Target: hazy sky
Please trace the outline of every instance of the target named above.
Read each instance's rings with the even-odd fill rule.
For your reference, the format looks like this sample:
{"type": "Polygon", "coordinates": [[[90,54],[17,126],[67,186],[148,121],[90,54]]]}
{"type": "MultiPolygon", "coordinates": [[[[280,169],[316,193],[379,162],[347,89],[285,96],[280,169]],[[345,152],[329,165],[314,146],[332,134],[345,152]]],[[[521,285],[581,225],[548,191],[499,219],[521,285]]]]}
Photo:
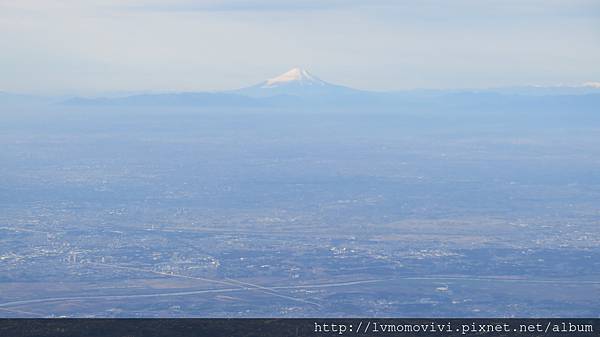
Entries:
{"type": "Polygon", "coordinates": [[[544,85],[573,84],[600,80],[600,0],[435,0],[408,1],[400,0],[188,0],[0,0],[0,91],[58,93],[88,93],[129,90],[212,90],[236,88],[253,84],[297,66],[303,67],[327,81],[364,89],[387,90],[414,88],[469,88],[535,84],[544,85]]]}

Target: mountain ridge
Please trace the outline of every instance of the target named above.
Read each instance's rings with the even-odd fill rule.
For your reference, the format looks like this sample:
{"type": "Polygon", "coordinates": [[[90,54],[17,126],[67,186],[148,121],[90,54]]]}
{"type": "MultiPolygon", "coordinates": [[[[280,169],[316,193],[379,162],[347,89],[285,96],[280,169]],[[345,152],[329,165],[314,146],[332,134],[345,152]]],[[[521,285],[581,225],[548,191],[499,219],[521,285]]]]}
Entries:
{"type": "MultiPolygon", "coordinates": [[[[301,68],[297,67],[277,76],[248,87],[235,90],[210,92],[144,93],[115,97],[73,97],[59,102],[60,105],[79,106],[161,107],[252,108],[273,108],[281,110],[307,109],[351,111],[409,111],[413,112],[428,111],[492,110],[496,111],[511,110],[567,110],[572,107],[577,107],[592,111],[600,108],[600,88],[596,89],[594,84],[578,87],[520,87],[477,90],[412,90],[389,92],[377,92],[360,90],[327,82],[301,68]]],[[[20,104],[24,100],[12,95],[0,95],[0,104],[6,106],[8,101],[20,104]]]]}

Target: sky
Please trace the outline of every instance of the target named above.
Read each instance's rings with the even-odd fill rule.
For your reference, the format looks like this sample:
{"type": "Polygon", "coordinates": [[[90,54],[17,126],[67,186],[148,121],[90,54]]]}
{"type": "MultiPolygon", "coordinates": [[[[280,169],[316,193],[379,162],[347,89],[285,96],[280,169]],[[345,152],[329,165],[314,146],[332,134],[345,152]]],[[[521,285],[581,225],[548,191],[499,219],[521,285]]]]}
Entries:
{"type": "Polygon", "coordinates": [[[149,91],[203,91],[233,89],[251,85],[284,72],[293,67],[302,67],[326,81],[362,89],[387,91],[420,88],[446,89],[499,87],[529,85],[573,85],[600,80],[600,0],[428,0],[416,1],[394,0],[122,0],[0,0],[0,91],[55,94],[149,91]]]}

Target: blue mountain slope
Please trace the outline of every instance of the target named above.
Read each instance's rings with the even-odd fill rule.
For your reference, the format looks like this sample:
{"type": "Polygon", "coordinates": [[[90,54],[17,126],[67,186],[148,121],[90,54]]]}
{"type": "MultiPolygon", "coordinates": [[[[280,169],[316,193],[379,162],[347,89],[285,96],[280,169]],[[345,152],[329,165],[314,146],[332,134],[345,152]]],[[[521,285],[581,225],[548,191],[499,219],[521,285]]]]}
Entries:
{"type": "Polygon", "coordinates": [[[147,94],[137,95],[115,98],[73,98],[64,102],[64,104],[71,105],[102,106],[246,106],[251,107],[260,105],[260,102],[255,99],[241,95],[225,93],[174,93],[170,94],[147,94]]]}

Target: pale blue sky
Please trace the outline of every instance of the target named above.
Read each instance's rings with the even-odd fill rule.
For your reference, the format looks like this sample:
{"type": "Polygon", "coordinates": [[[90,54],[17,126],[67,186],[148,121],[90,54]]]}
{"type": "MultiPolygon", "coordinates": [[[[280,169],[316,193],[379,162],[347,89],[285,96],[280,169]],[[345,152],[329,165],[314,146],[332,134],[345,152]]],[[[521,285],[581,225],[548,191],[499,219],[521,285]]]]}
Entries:
{"type": "Polygon", "coordinates": [[[456,0],[419,1],[385,0],[310,0],[298,1],[276,0],[86,0],[0,0],[0,91],[51,93],[92,93],[129,90],[180,91],[231,89],[253,84],[299,65],[327,81],[364,89],[387,90],[414,88],[477,88],[522,85],[571,85],[600,79],[600,0],[456,0]]]}

